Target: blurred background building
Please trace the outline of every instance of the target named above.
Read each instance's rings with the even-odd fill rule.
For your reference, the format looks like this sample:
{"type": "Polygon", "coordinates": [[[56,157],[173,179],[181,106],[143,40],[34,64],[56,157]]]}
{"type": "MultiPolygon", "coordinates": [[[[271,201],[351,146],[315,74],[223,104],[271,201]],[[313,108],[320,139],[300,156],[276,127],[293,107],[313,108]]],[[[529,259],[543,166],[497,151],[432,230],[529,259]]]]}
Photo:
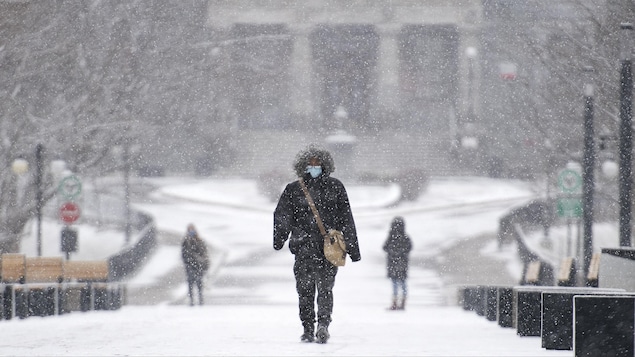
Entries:
{"type": "MultiPolygon", "coordinates": [[[[549,0],[349,1],[232,0],[127,2],[62,1],[48,4],[26,1],[0,1],[1,60],[0,79],[7,84],[5,95],[18,103],[3,110],[6,120],[20,120],[26,112],[61,124],[69,116],[102,123],[116,122],[117,134],[126,133],[124,143],[132,143],[134,166],[142,176],[170,172],[193,172],[197,174],[259,175],[272,170],[288,173],[295,152],[312,142],[333,148],[340,173],[351,178],[379,178],[415,168],[436,176],[472,174],[532,179],[549,173],[569,160],[579,160],[582,146],[582,67],[593,65],[597,79],[596,130],[606,138],[608,156],[616,131],[619,76],[616,37],[620,22],[631,19],[633,5],[623,0],[549,0]],[[17,78],[14,71],[26,57],[28,80],[17,78]],[[60,100],[73,112],[59,115],[60,100]]],[[[78,149],[64,154],[71,166],[78,149]]]]}

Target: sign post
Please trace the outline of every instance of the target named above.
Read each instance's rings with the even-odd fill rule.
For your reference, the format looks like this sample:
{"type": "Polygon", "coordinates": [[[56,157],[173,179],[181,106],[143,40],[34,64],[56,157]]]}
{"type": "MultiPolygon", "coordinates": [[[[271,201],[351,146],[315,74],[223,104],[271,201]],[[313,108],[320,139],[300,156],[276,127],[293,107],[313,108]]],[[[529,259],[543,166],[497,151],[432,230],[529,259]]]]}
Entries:
{"type": "Polygon", "coordinates": [[[557,212],[560,217],[566,218],[567,222],[567,244],[566,253],[569,257],[573,256],[571,240],[572,240],[571,227],[571,223],[572,219],[580,218],[583,214],[582,203],[582,176],[578,171],[571,169],[563,169],[558,176],[558,186],[560,190],[560,196],[557,201],[557,212]]]}
{"type": "Polygon", "coordinates": [[[61,220],[65,225],[61,233],[61,250],[66,253],[66,259],[69,260],[71,252],[77,251],[78,232],[69,226],[79,219],[81,211],[78,205],[74,202],[81,193],[82,189],[82,184],[78,177],[74,175],[70,175],[61,180],[58,187],[58,193],[67,201],[61,205],[59,211],[59,216],[61,220]]]}
{"type": "Polygon", "coordinates": [[[577,171],[570,169],[565,169],[560,172],[558,176],[558,183],[561,193],[560,197],[557,202],[557,211],[560,216],[566,218],[579,218],[582,214],[582,204],[581,200],[582,186],[582,176],[577,171]]]}

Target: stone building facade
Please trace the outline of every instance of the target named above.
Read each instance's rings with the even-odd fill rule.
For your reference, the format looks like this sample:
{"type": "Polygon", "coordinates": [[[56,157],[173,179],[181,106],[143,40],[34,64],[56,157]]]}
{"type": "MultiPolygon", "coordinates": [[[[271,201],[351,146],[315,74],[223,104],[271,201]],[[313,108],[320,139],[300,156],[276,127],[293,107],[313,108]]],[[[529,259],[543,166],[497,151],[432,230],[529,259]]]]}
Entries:
{"type": "Polygon", "coordinates": [[[255,164],[266,157],[289,157],[300,145],[311,142],[323,143],[330,134],[344,132],[354,137],[351,163],[373,159],[386,172],[403,169],[418,161],[425,161],[441,170],[463,130],[479,116],[479,68],[477,59],[482,7],[480,0],[316,1],[278,1],[211,0],[208,8],[207,25],[224,35],[213,50],[223,63],[227,89],[219,102],[224,104],[225,115],[238,139],[237,148],[243,164],[255,164]]]}

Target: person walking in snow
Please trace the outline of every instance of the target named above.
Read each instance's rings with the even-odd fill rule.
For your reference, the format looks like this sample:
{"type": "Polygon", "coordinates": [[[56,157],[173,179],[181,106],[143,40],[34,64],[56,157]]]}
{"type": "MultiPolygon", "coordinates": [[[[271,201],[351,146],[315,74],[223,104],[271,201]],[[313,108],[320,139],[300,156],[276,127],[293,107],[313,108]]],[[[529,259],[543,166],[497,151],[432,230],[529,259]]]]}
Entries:
{"type": "Polygon", "coordinates": [[[194,288],[198,289],[198,300],[200,305],[203,305],[203,279],[209,267],[209,258],[207,248],[205,243],[199,236],[193,224],[189,224],[187,228],[186,234],[182,242],[181,251],[186,273],[188,286],[188,294],[191,306],[194,306],[194,288]]]}
{"type": "Polygon", "coordinates": [[[393,292],[392,303],[389,310],[404,310],[407,297],[407,282],[409,262],[409,254],[412,249],[412,243],[410,238],[405,232],[405,223],[403,217],[395,217],[392,221],[388,237],[383,246],[383,250],[387,253],[387,276],[391,279],[393,292]],[[399,301],[398,294],[401,289],[402,296],[399,301]]]}
{"type": "Polygon", "coordinates": [[[333,308],[333,288],[338,268],[329,262],[324,255],[324,240],[307,199],[301,187],[300,180],[302,180],[313,200],[326,229],[335,229],[343,232],[347,253],[353,262],[358,262],[361,258],[355,225],[346,190],[341,181],[330,176],[335,168],[332,157],[328,151],[311,146],[297,154],[292,167],[299,179],[288,184],[281,195],[274,212],[273,246],[276,251],[281,249],[289,238],[289,249],[296,259],[293,268],[299,301],[299,316],[304,329],[300,341],[326,343],[330,337],[328,328],[332,320],[331,316],[333,308]],[[317,330],[315,330],[316,314],[314,307],[317,300],[317,330]]]}

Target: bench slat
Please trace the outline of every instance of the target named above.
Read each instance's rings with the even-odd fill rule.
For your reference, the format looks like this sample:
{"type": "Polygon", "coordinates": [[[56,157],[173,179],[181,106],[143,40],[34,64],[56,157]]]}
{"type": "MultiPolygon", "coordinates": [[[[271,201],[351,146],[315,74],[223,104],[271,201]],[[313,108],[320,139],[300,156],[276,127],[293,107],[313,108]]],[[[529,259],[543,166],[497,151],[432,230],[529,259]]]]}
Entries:
{"type": "Polygon", "coordinates": [[[63,275],[65,279],[87,281],[107,281],[109,277],[109,272],[108,261],[104,260],[105,261],[68,261],[64,262],[64,273],[63,275]]]}
{"type": "Polygon", "coordinates": [[[61,282],[63,275],[63,257],[30,257],[26,258],[25,267],[25,279],[27,283],[42,282],[61,282]]]}
{"type": "Polygon", "coordinates": [[[25,272],[26,268],[25,261],[26,259],[24,254],[10,253],[0,255],[0,271],[2,282],[9,283],[19,283],[24,282],[25,276],[25,272]]]}
{"type": "Polygon", "coordinates": [[[526,282],[531,283],[536,283],[539,281],[540,275],[540,265],[541,265],[540,261],[533,261],[528,265],[526,274],[525,278],[526,282]]]}
{"type": "Polygon", "coordinates": [[[587,276],[587,280],[598,280],[600,263],[601,253],[594,253],[592,256],[589,267],[589,271],[587,276]]]}

